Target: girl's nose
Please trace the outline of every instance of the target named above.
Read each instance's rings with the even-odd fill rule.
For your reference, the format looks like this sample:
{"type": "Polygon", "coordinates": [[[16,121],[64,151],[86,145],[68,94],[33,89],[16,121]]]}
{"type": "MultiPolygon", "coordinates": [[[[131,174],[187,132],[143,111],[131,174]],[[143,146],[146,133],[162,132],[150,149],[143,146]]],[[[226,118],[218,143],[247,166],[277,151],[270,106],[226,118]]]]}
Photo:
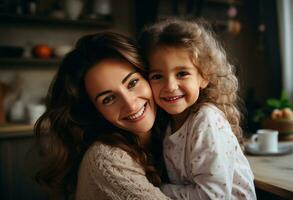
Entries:
{"type": "Polygon", "coordinates": [[[165,91],[170,92],[172,92],[178,89],[178,86],[177,81],[171,78],[168,79],[167,78],[164,84],[164,87],[165,91]]]}

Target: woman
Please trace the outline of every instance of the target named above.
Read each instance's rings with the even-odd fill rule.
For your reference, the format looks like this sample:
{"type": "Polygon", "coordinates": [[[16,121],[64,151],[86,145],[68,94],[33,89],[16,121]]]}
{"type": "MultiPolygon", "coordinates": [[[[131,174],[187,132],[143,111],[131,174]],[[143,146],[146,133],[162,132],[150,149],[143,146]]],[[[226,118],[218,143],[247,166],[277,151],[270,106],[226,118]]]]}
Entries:
{"type": "Polygon", "coordinates": [[[157,187],[160,183],[160,177],[153,165],[153,160],[148,151],[152,141],[151,129],[155,120],[156,108],[153,101],[150,87],[142,75],[142,64],[135,45],[130,39],[117,33],[105,32],[92,35],[83,36],[77,43],[76,48],[65,57],[49,90],[47,106],[47,110],[37,123],[36,132],[42,147],[42,154],[45,161],[44,166],[37,174],[38,182],[57,192],[57,194],[63,194],[67,198],[90,199],[168,199],[157,187]],[[43,141],[41,136],[47,136],[43,141]]]}

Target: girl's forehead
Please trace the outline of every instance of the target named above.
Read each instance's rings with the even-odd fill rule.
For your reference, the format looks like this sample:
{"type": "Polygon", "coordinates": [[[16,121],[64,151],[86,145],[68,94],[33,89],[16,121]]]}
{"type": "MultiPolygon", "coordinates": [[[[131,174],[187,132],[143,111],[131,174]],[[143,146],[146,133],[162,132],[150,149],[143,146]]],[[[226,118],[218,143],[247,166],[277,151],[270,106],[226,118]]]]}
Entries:
{"type": "Polygon", "coordinates": [[[151,60],[155,62],[158,62],[163,60],[167,58],[170,59],[181,59],[190,60],[190,52],[184,48],[181,48],[169,46],[160,46],[156,48],[150,53],[149,60],[151,60]]]}
{"type": "Polygon", "coordinates": [[[150,56],[149,61],[149,65],[150,72],[157,71],[177,71],[183,69],[194,69],[195,67],[189,52],[183,49],[179,49],[173,47],[158,49],[150,56]]]}
{"type": "Polygon", "coordinates": [[[153,56],[155,54],[166,54],[167,56],[171,53],[172,54],[178,54],[191,56],[192,55],[192,51],[191,51],[187,48],[178,46],[164,45],[159,45],[155,47],[154,47],[152,51],[150,52],[150,56],[153,56]]]}

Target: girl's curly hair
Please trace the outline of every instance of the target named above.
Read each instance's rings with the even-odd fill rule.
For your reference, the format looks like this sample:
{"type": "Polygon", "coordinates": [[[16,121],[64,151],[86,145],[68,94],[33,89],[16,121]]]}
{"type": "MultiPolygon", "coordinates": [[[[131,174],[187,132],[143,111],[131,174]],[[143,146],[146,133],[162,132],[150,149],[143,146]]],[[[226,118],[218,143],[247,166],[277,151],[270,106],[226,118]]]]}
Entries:
{"type": "Polygon", "coordinates": [[[160,46],[180,48],[189,52],[191,60],[203,78],[209,81],[208,86],[200,91],[200,95],[198,100],[194,106],[194,110],[197,110],[203,103],[211,103],[217,106],[225,115],[230,124],[232,129],[240,144],[242,144],[242,130],[240,126],[240,121],[241,115],[237,105],[238,103],[238,81],[235,75],[235,67],[229,63],[225,51],[216,39],[208,23],[200,19],[192,21],[173,18],[169,18],[149,26],[144,29],[139,36],[138,42],[140,46],[141,53],[145,55],[144,59],[146,63],[146,66],[149,66],[148,59],[154,49],[160,46]]]}

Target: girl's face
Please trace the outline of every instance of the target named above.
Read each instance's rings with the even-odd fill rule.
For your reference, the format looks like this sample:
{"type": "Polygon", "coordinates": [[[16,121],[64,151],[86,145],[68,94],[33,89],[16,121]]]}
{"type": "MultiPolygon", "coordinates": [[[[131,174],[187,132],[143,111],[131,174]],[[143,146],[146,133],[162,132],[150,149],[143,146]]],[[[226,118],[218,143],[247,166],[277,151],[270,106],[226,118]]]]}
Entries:
{"type": "Polygon", "coordinates": [[[87,72],[85,76],[85,86],[88,94],[98,111],[111,123],[115,126],[133,133],[141,137],[151,129],[155,120],[156,109],[153,101],[151,89],[147,81],[135,69],[132,65],[125,61],[114,59],[105,59],[98,63],[87,72]]]}
{"type": "Polygon", "coordinates": [[[149,58],[150,68],[149,79],[150,83],[156,103],[163,109],[170,114],[174,116],[184,114],[197,100],[199,96],[200,88],[205,88],[208,83],[200,74],[197,69],[191,61],[189,52],[183,49],[170,47],[161,46],[156,48],[151,54],[149,58]]]}

